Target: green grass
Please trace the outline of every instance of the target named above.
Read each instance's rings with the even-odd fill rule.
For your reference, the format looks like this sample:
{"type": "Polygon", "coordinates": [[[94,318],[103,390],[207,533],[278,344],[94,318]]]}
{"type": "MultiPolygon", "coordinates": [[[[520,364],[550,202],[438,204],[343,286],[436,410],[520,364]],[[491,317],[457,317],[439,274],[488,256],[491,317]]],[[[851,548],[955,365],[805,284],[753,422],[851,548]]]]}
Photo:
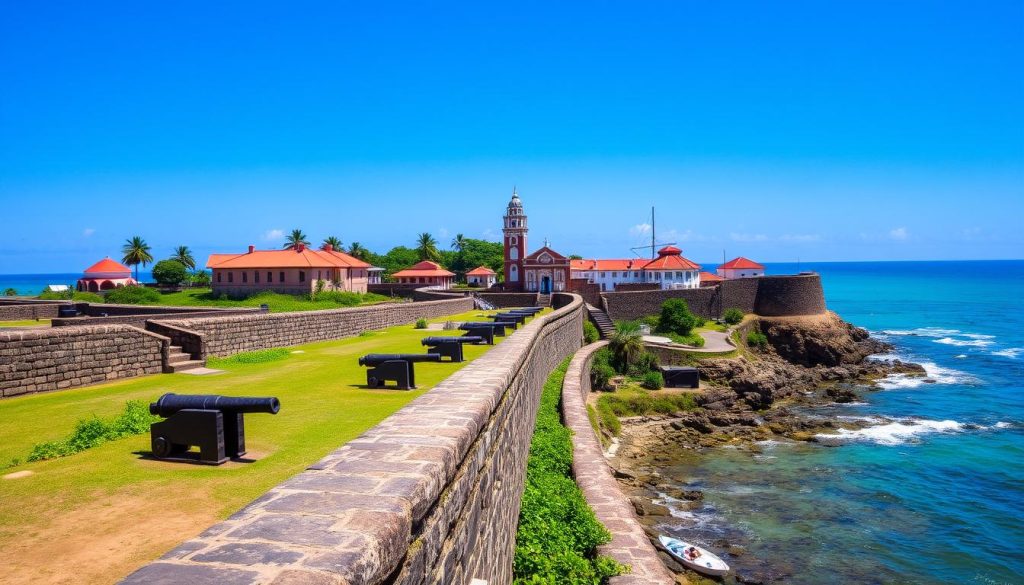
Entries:
{"type": "Polygon", "coordinates": [[[727,331],[728,327],[726,325],[717,323],[711,320],[707,320],[702,326],[698,327],[694,330],[695,332],[704,331],[723,332],[727,331]]]}
{"type": "Polygon", "coordinates": [[[561,423],[560,409],[561,391],[569,359],[566,359],[551,375],[544,386],[527,463],[526,481],[517,531],[514,564],[514,584],[558,583],[563,584],[596,584],[606,582],[609,577],[623,573],[627,569],[611,558],[596,555],[596,546],[610,541],[611,536],[607,529],[598,521],[572,477],[572,432],[561,423]]]}
{"type": "MultiPolygon", "coordinates": [[[[357,358],[367,353],[424,353],[419,339],[437,332],[417,330],[407,325],[387,329],[372,335],[304,345],[284,350],[254,352],[216,362],[225,373],[210,376],[154,375],[95,386],[0,400],[0,467],[15,459],[25,461],[37,443],[65,440],[82,420],[115,418],[129,400],[150,403],[165,392],[243,396],[277,396],[283,404],[279,415],[246,415],[247,446],[255,462],[212,467],[151,461],[140,456],[149,451],[149,433],[108,441],[67,457],[17,465],[2,472],[32,471],[32,476],[0,481],[0,560],[14,575],[37,570],[27,555],[59,554],[67,532],[138,530],[139,541],[104,552],[86,580],[110,582],[229,514],[374,425],[466,364],[444,363],[417,364],[418,391],[364,389],[365,369],[357,365],[357,358]],[[171,505],[172,522],[154,506],[171,505]],[[127,515],[127,526],[111,526],[116,519],[127,515]]],[[[465,346],[468,359],[479,357],[489,346],[465,346]]],[[[479,320],[479,311],[434,320],[479,320]]]]}
{"type": "MultiPolygon", "coordinates": [[[[235,307],[257,308],[266,303],[271,312],[281,312],[332,309],[394,301],[389,297],[372,293],[364,294],[345,292],[326,291],[312,297],[305,295],[291,295],[265,291],[243,299],[235,299],[224,296],[214,296],[210,288],[195,288],[172,293],[160,293],[156,300],[138,303],[148,305],[182,306],[235,307]]],[[[88,300],[92,302],[103,302],[95,295],[91,296],[97,298],[78,299],[76,295],[76,300],[88,300]]]]}
{"type": "Polygon", "coordinates": [[[37,320],[32,319],[28,320],[0,321],[0,327],[15,327],[38,326],[50,326],[52,320],[48,319],[43,319],[37,320]]]}
{"type": "Polygon", "coordinates": [[[704,339],[696,330],[688,335],[681,335],[669,332],[667,333],[660,333],[657,335],[663,335],[669,338],[675,343],[696,347],[702,347],[706,344],[704,339]]]}

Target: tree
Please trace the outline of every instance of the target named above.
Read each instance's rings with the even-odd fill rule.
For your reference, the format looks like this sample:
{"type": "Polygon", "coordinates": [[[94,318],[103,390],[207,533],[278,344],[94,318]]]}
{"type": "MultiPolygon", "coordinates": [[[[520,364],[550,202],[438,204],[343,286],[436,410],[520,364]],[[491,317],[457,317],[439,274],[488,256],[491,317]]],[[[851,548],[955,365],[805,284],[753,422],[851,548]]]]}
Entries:
{"type": "Polygon", "coordinates": [[[144,266],[153,261],[153,257],[150,252],[150,247],[140,236],[135,236],[125,242],[122,248],[123,257],[122,262],[129,266],[135,266],[135,280],[138,281],[138,265],[141,264],[144,266]]]}
{"type": "Polygon", "coordinates": [[[437,246],[437,242],[431,234],[424,232],[419,235],[417,239],[417,246],[416,250],[420,260],[427,260],[436,261],[440,259],[440,255],[437,246]]]}
{"type": "Polygon", "coordinates": [[[743,320],[744,314],[742,310],[738,308],[729,308],[724,311],[723,318],[726,324],[731,325],[735,325],[739,323],[743,320]]]}
{"type": "Polygon", "coordinates": [[[638,322],[629,322],[621,322],[616,325],[616,331],[609,340],[609,348],[612,354],[612,363],[620,373],[626,373],[633,365],[637,364],[645,351],[638,322]]]}
{"type": "Polygon", "coordinates": [[[458,233],[451,243],[451,248],[459,252],[463,252],[467,243],[467,238],[465,238],[463,234],[458,233]]]}
{"type": "Polygon", "coordinates": [[[385,275],[389,276],[395,272],[409,267],[419,261],[419,256],[416,250],[411,249],[404,246],[398,246],[393,248],[384,255],[376,258],[374,264],[385,269],[385,275]]]}
{"type": "Polygon", "coordinates": [[[175,259],[170,259],[166,260],[162,260],[156,263],[153,270],[153,276],[157,283],[163,286],[177,286],[184,282],[188,279],[188,272],[186,266],[181,262],[175,259]]]}
{"type": "Polygon", "coordinates": [[[329,236],[323,240],[321,245],[321,249],[325,249],[329,245],[333,250],[341,252],[344,251],[344,247],[342,241],[338,238],[334,236],[329,236]]]}
{"type": "Polygon", "coordinates": [[[581,260],[583,259],[581,255],[575,254],[571,254],[567,257],[571,260],[581,260]]]}
{"type": "Polygon", "coordinates": [[[371,253],[357,241],[351,244],[349,248],[348,254],[360,260],[365,261],[370,257],[371,253]]]}
{"type": "Polygon", "coordinates": [[[311,245],[306,236],[301,229],[293,229],[291,233],[286,238],[286,242],[283,248],[297,248],[300,243],[306,246],[311,245]]]}
{"type": "Polygon", "coordinates": [[[678,298],[673,298],[665,301],[662,305],[657,331],[667,333],[674,333],[681,336],[687,336],[691,334],[693,329],[703,324],[703,320],[692,313],[689,308],[685,300],[678,298]]]}
{"type": "Polygon", "coordinates": [[[4,292],[4,296],[17,296],[17,291],[13,288],[7,288],[4,292]]]}
{"type": "Polygon", "coordinates": [[[175,250],[174,254],[170,257],[171,260],[175,260],[179,262],[189,270],[195,270],[196,264],[191,252],[187,246],[178,246],[175,250]]]}

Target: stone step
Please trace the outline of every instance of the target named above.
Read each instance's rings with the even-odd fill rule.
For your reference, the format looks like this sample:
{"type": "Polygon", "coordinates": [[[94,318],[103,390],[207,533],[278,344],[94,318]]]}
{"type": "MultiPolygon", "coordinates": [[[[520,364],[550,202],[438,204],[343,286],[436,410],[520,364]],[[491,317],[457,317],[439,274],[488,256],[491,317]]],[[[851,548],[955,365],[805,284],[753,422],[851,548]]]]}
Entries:
{"type": "Polygon", "coordinates": [[[172,353],[179,353],[183,352],[182,346],[170,345],[169,348],[169,352],[172,353]]]}
{"type": "Polygon", "coordinates": [[[169,374],[197,368],[205,366],[203,360],[188,360],[169,364],[168,365],[169,374]]]}
{"type": "Polygon", "coordinates": [[[168,358],[168,363],[179,363],[192,360],[191,356],[187,354],[178,352],[180,353],[169,353],[168,358]]]}

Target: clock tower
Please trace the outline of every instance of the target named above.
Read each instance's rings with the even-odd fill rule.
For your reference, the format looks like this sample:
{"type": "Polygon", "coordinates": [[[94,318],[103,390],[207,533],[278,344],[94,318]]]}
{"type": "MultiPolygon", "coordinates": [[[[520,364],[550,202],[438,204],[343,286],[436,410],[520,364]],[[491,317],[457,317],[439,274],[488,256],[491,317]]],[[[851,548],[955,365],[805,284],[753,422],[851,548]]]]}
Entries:
{"type": "Polygon", "coordinates": [[[507,207],[507,211],[504,217],[504,268],[505,290],[514,291],[523,291],[524,274],[523,269],[523,262],[526,256],[527,218],[524,213],[522,203],[518,196],[516,189],[514,188],[512,198],[507,207]]]}

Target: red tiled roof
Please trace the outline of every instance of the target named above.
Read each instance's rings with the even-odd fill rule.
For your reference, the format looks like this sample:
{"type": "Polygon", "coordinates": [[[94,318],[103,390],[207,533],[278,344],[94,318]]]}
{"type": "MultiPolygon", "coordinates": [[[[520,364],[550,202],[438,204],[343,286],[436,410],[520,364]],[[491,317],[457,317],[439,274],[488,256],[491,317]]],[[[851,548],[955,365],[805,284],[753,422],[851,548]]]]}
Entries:
{"type": "Polygon", "coordinates": [[[480,266],[466,273],[468,277],[469,276],[485,276],[496,275],[496,272],[485,266],[480,266]]]}
{"type": "Polygon", "coordinates": [[[719,266],[718,269],[754,269],[763,270],[764,266],[758,263],[743,257],[738,257],[719,266]]]}
{"type": "Polygon", "coordinates": [[[644,265],[644,270],[699,270],[701,266],[681,256],[681,249],[671,246],[667,246],[658,251],[659,257],[644,265]]]}
{"type": "Polygon", "coordinates": [[[336,251],[316,250],[305,247],[300,249],[290,248],[282,250],[254,250],[248,253],[234,254],[211,254],[206,264],[207,268],[226,269],[299,268],[370,268],[369,264],[345,253],[336,251]]]}
{"type": "Polygon", "coordinates": [[[444,269],[437,263],[430,261],[424,260],[407,269],[396,272],[391,276],[396,277],[435,277],[454,276],[454,273],[444,269]]]}
{"type": "Polygon", "coordinates": [[[724,278],[715,274],[708,272],[702,271],[699,275],[699,282],[715,282],[724,281],[724,278]]]}
{"type": "Polygon", "coordinates": [[[92,273],[130,273],[131,269],[124,265],[107,257],[91,266],[83,272],[87,274],[92,273]]]}

